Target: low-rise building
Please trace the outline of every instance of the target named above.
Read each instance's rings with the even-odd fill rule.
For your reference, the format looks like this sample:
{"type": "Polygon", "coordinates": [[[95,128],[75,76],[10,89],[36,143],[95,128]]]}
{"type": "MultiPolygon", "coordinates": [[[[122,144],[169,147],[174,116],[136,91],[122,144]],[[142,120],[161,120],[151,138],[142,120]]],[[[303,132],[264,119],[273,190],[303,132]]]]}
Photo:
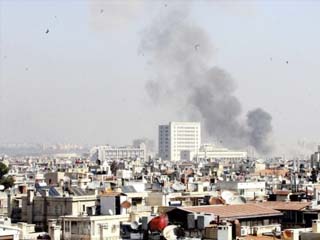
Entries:
{"type": "Polygon", "coordinates": [[[67,240],[77,240],[82,239],[99,240],[103,239],[104,240],[120,240],[120,225],[122,222],[126,222],[130,221],[130,215],[125,214],[123,215],[113,215],[91,216],[70,216],[72,215],[66,216],[61,216],[62,232],[62,239],[67,240]]]}
{"type": "Polygon", "coordinates": [[[265,195],[266,185],[266,183],[261,181],[262,182],[252,181],[248,182],[240,181],[222,181],[217,184],[218,187],[222,190],[234,191],[235,192],[249,200],[259,196],[260,197],[265,195]]]}
{"type": "Polygon", "coordinates": [[[186,150],[181,151],[181,159],[189,161],[197,159],[198,160],[209,160],[207,159],[216,160],[221,160],[238,161],[238,162],[247,158],[247,152],[241,151],[232,151],[226,148],[216,147],[215,145],[211,144],[202,144],[198,151],[186,150]]]}
{"type": "Polygon", "coordinates": [[[264,207],[257,204],[251,204],[228,205],[211,205],[192,207],[186,207],[168,208],[167,214],[169,218],[170,223],[182,226],[187,231],[194,229],[203,229],[209,225],[213,221],[219,222],[222,221],[238,221],[238,231],[236,230],[238,236],[253,235],[259,235],[265,233],[270,233],[276,230],[280,231],[281,218],[283,214],[279,211],[264,207]]]}
{"type": "Polygon", "coordinates": [[[100,160],[100,161],[111,160],[132,159],[135,160],[135,159],[139,159],[144,162],[147,158],[147,151],[146,147],[144,143],[140,143],[139,147],[130,146],[118,147],[114,147],[109,145],[103,146],[99,146],[93,147],[90,151],[90,156],[91,160],[95,161],[100,160]]]}
{"type": "Polygon", "coordinates": [[[96,208],[97,196],[95,195],[87,195],[79,189],[75,190],[80,194],[78,195],[70,195],[68,196],[60,195],[58,191],[53,188],[48,189],[50,190],[42,190],[44,191],[43,195],[35,194],[33,190],[28,190],[28,195],[23,197],[22,198],[21,221],[36,224],[36,230],[46,230],[48,226],[47,225],[48,219],[57,219],[63,215],[79,215],[82,213],[87,212],[89,208],[96,208]]]}

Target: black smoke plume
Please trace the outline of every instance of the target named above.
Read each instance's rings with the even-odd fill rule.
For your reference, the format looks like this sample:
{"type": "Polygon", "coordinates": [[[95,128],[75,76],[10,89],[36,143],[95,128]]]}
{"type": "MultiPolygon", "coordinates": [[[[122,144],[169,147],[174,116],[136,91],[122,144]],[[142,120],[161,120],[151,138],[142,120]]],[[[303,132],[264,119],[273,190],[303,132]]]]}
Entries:
{"type": "Polygon", "coordinates": [[[266,154],[270,152],[269,137],[272,130],[271,122],[272,118],[268,113],[259,108],[248,113],[246,122],[241,120],[242,109],[241,104],[235,95],[236,86],[235,82],[227,72],[216,66],[211,66],[212,58],[214,55],[214,48],[208,34],[200,27],[191,20],[187,9],[175,9],[168,12],[151,22],[142,35],[140,50],[150,61],[150,66],[152,73],[152,78],[146,83],[146,89],[149,95],[156,103],[165,105],[167,103],[173,106],[179,106],[189,116],[197,116],[202,119],[205,129],[210,136],[227,146],[237,148],[251,145],[260,153],[266,154]]]}

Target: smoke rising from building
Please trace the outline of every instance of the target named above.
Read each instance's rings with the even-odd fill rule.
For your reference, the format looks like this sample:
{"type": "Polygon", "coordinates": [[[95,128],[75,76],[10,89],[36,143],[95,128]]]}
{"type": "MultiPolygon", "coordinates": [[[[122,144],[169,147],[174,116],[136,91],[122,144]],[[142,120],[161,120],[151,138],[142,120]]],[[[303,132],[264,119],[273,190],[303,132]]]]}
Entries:
{"type": "Polygon", "coordinates": [[[172,9],[160,16],[149,25],[142,34],[140,49],[150,60],[150,67],[152,72],[150,81],[147,82],[146,87],[148,94],[155,103],[164,105],[168,103],[173,106],[178,106],[190,117],[197,116],[201,118],[206,131],[213,138],[218,140],[226,146],[235,147],[243,147],[251,145],[260,153],[267,154],[271,149],[268,140],[272,129],[271,122],[272,118],[268,113],[259,108],[255,110],[251,111],[247,114],[247,121],[241,119],[242,109],[241,104],[235,95],[236,85],[231,76],[224,70],[211,64],[214,53],[214,47],[208,35],[205,30],[195,24],[190,17],[187,9],[172,9]]]}
{"type": "Polygon", "coordinates": [[[266,144],[266,140],[269,134],[272,130],[272,126],[271,123],[272,119],[271,115],[262,109],[260,108],[259,108],[252,111],[249,111],[247,115],[247,124],[249,128],[249,143],[261,152],[263,153],[267,153],[271,151],[271,146],[268,144],[266,144]]]}
{"type": "Polygon", "coordinates": [[[139,139],[134,139],[132,143],[133,146],[138,148],[138,146],[139,148],[141,143],[145,144],[147,151],[149,151],[153,152],[155,149],[154,150],[155,145],[153,140],[146,138],[137,138],[139,139]]]}

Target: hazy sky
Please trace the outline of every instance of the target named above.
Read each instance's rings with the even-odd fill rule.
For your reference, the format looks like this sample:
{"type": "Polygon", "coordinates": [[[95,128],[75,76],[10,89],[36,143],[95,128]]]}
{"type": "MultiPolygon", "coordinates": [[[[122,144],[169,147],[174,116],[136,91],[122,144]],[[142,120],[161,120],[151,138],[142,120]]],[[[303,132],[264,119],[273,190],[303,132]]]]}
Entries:
{"type": "MultiPolygon", "coordinates": [[[[144,136],[154,139],[157,135],[157,125],[173,120],[183,120],[178,109],[168,106],[154,105],[146,93],[145,84],[152,74],[149,67],[150,63],[139,47],[143,30],[158,15],[175,8],[185,7],[186,1],[93,1],[54,1],[0,0],[0,142],[37,142],[54,143],[58,142],[128,144],[132,139],[144,136]]],[[[317,142],[319,138],[320,103],[319,98],[320,80],[319,82],[320,30],[318,24],[320,20],[320,1],[201,1],[191,1],[187,6],[190,10],[192,20],[206,30],[210,36],[215,47],[215,54],[212,64],[221,67],[231,74],[237,84],[236,95],[241,102],[244,112],[257,107],[262,107],[273,116],[273,139],[278,145],[295,143],[299,138],[317,142]]]]}

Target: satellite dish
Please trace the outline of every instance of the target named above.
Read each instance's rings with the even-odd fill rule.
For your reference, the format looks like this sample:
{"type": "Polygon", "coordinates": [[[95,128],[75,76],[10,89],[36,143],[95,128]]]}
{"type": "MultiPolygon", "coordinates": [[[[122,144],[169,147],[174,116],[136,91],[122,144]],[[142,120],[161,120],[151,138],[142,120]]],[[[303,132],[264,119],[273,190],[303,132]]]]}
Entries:
{"type": "Polygon", "coordinates": [[[172,184],[172,189],[176,191],[182,191],[186,189],[186,188],[183,184],[179,182],[174,182],[176,183],[172,184]]]}
{"type": "Polygon", "coordinates": [[[131,222],[130,226],[133,230],[137,230],[139,227],[139,223],[136,221],[132,222],[131,222]]]}
{"type": "Polygon", "coordinates": [[[170,192],[171,191],[167,188],[163,188],[163,193],[165,194],[169,194],[170,192]]]}
{"type": "Polygon", "coordinates": [[[293,233],[292,235],[292,230],[287,229],[282,232],[283,237],[285,240],[289,240],[292,239],[293,233]]]}
{"type": "Polygon", "coordinates": [[[150,231],[156,231],[160,232],[168,225],[169,221],[168,216],[166,215],[161,215],[156,217],[155,217],[149,221],[148,226],[150,231]]]}
{"type": "Polygon", "coordinates": [[[163,231],[163,235],[166,240],[176,240],[177,238],[177,237],[174,230],[178,227],[175,225],[170,225],[166,227],[165,227],[163,231]]]}
{"type": "Polygon", "coordinates": [[[232,205],[238,204],[242,204],[246,203],[246,199],[242,196],[235,196],[237,197],[233,197],[229,199],[229,204],[232,205]]]}
{"type": "Polygon", "coordinates": [[[235,196],[234,195],[232,192],[228,191],[224,191],[221,193],[221,198],[222,196],[223,200],[225,200],[226,204],[228,204],[233,200],[231,199],[235,196]]]}
{"type": "Polygon", "coordinates": [[[219,197],[215,197],[213,196],[211,197],[210,197],[209,201],[209,205],[215,205],[224,204],[225,201],[219,197]]]}
{"type": "Polygon", "coordinates": [[[5,186],[4,185],[0,185],[0,191],[4,190],[5,188],[5,186]]]}
{"type": "Polygon", "coordinates": [[[127,209],[131,207],[131,203],[129,201],[125,201],[121,203],[121,207],[127,209]]]}

